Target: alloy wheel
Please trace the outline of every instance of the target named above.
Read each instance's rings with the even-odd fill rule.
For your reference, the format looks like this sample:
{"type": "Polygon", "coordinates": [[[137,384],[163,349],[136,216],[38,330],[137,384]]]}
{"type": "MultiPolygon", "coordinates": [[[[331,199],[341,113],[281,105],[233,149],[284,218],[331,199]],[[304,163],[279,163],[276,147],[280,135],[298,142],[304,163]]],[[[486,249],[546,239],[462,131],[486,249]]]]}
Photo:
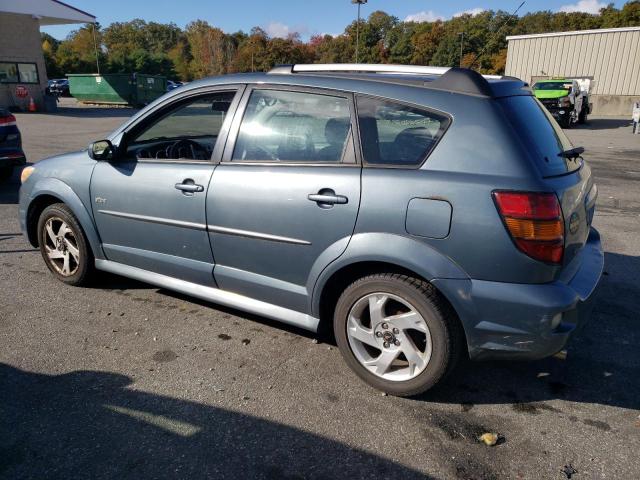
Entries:
{"type": "Polygon", "coordinates": [[[46,255],[50,263],[59,274],[65,277],[73,276],[78,269],[80,264],[80,253],[76,237],[73,231],[65,221],[58,217],[51,217],[45,221],[43,236],[45,244],[44,247],[46,255]]]}
{"type": "Polygon", "coordinates": [[[432,343],[430,330],[422,315],[410,303],[398,296],[388,293],[378,292],[366,295],[355,302],[349,313],[347,321],[347,336],[349,344],[357,360],[371,373],[386,380],[395,381],[406,381],[414,378],[424,371],[430,361],[432,350],[432,343]]]}

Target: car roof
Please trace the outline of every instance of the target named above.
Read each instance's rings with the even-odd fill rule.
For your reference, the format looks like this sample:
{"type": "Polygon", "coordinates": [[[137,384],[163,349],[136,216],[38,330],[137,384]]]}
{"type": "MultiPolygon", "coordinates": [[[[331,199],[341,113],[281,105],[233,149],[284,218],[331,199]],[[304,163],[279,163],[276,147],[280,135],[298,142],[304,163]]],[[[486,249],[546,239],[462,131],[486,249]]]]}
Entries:
{"type": "Polygon", "coordinates": [[[371,89],[380,88],[380,84],[391,86],[421,88],[459,94],[494,98],[515,95],[532,95],[527,83],[517,78],[492,76],[487,78],[472,70],[464,68],[452,68],[441,74],[388,72],[382,73],[362,71],[308,71],[297,73],[288,65],[277,67],[266,73],[246,73],[204,78],[190,83],[189,88],[234,83],[262,83],[300,85],[322,88],[343,90],[364,93],[368,93],[371,89]]]}

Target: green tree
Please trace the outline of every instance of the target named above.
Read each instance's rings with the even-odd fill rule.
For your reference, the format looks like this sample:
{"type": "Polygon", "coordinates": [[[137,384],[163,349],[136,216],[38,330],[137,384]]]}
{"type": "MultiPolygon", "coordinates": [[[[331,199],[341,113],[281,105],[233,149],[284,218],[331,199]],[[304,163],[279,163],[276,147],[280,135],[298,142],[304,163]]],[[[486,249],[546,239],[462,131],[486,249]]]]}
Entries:
{"type": "MultiPolygon", "coordinates": [[[[296,34],[283,38],[271,38],[258,26],[248,32],[227,33],[201,19],[189,23],[184,30],[172,23],[165,24],[135,19],[128,22],[115,22],[103,30],[97,25],[98,58],[103,71],[157,73],[186,80],[234,72],[265,71],[279,63],[319,62],[324,63],[347,63],[355,60],[357,22],[347,25],[342,34],[313,36],[306,43],[296,34]]],[[[401,22],[397,18],[382,11],[375,11],[359,24],[359,58],[360,62],[455,66],[461,63],[485,73],[503,73],[506,63],[507,35],[632,26],[640,25],[640,0],[631,0],[619,8],[610,3],[596,15],[579,12],[568,13],[545,11],[532,12],[515,18],[505,11],[485,11],[475,15],[465,14],[445,21],[425,22],[401,22]]],[[[73,32],[62,43],[43,33],[42,44],[47,70],[51,76],[73,73],[95,71],[96,55],[93,38],[93,26],[87,25],[73,32]]]]}
{"type": "Polygon", "coordinates": [[[43,55],[47,72],[49,78],[57,78],[63,76],[64,72],[61,70],[56,58],[57,51],[61,42],[50,35],[46,33],[42,33],[41,35],[43,55]]]}
{"type": "Polygon", "coordinates": [[[102,49],[102,36],[100,25],[96,23],[95,25],[87,24],[77,30],[72,31],[65,40],[60,43],[55,53],[55,57],[59,72],[70,73],[93,73],[97,71],[96,60],[96,47],[97,45],[98,59],[102,67],[106,62],[106,56],[102,49]]]}

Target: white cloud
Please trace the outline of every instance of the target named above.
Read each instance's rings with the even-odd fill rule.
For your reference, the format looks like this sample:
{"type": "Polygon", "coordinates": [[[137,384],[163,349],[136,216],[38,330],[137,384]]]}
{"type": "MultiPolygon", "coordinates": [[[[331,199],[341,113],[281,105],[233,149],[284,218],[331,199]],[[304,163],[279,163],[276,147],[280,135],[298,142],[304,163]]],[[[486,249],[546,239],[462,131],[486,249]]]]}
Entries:
{"type": "Polygon", "coordinates": [[[440,20],[445,20],[445,17],[437,14],[431,10],[427,11],[422,11],[414,14],[408,15],[405,19],[406,22],[434,22],[440,20]]]}
{"type": "Polygon", "coordinates": [[[560,7],[558,11],[561,12],[571,13],[572,12],[583,12],[593,14],[599,14],[600,9],[604,8],[608,5],[606,3],[595,0],[579,0],[577,3],[573,4],[564,5],[560,7]]]}
{"type": "Polygon", "coordinates": [[[290,26],[280,22],[272,22],[263,28],[269,36],[273,38],[287,38],[289,35],[297,33],[301,35],[305,35],[309,33],[309,29],[303,25],[298,25],[291,27],[290,26]]]}
{"type": "Polygon", "coordinates": [[[479,7],[475,8],[457,12],[453,14],[453,17],[458,17],[467,14],[473,16],[479,15],[480,14],[487,10],[486,9],[479,7]]]}
{"type": "MultiPolygon", "coordinates": [[[[446,20],[446,17],[438,14],[431,10],[423,11],[413,14],[408,15],[405,19],[406,22],[434,22],[439,20],[443,21],[446,20]]],[[[452,17],[458,17],[467,14],[473,16],[475,16],[485,11],[486,9],[479,7],[461,11],[459,11],[453,14],[452,17]]]]}
{"type": "Polygon", "coordinates": [[[265,28],[266,33],[271,37],[285,38],[292,32],[289,26],[280,22],[270,22],[265,28]]]}

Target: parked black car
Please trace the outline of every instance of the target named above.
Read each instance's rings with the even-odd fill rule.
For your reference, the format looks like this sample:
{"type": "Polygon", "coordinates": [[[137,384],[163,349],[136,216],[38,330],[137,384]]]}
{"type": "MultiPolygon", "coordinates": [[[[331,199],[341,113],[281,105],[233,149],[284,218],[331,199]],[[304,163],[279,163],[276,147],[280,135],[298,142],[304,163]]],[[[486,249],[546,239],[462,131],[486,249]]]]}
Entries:
{"type": "Polygon", "coordinates": [[[17,125],[15,116],[5,109],[0,106],[0,181],[5,181],[11,177],[14,167],[24,165],[26,161],[25,155],[22,149],[21,135],[17,125]]]}
{"type": "Polygon", "coordinates": [[[60,96],[67,97],[71,97],[69,83],[68,79],[58,79],[53,81],[53,82],[49,87],[50,93],[60,96]]]}

